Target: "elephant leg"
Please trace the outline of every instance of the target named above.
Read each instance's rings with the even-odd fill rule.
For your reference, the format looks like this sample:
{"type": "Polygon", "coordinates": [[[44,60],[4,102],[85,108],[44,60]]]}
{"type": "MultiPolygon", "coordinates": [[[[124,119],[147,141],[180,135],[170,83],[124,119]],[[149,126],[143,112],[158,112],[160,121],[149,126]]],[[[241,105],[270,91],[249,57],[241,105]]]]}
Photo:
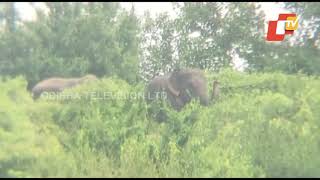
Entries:
{"type": "Polygon", "coordinates": [[[200,101],[200,104],[204,106],[208,106],[209,104],[209,98],[207,94],[206,94],[201,93],[196,96],[199,98],[200,101]]]}
{"type": "Polygon", "coordinates": [[[180,111],[183,107],[185,104],[181,98],[182,97],[177,97],[175,98],[176,106],[176,110],[180,111]]]}
{"type": "Polygon", "coordinates": [[[168,118],[167,114],[163,111],[165,110],[160,110],[156,115],[155,119],[160,123],[165,122],[168,118]]]}
{"type": "Polygon", "coordinates": [[[191,101],[192,95],[188,90],[189,89],[185,89],[187,90],[181,91],[180,96],[181,101],[185,104],[189,103],[191,101]]]}
{"type": "Polygon", "coordinates": [[[37,100],[40,96],[42,94],[38,93],[34,93],[32,96],[33,100],[37,100]]]}
{"type": "Polygon", "coordinates": [[[185,104],[183,101],[180,96],[175,96],[171,94],[168,95],[168,100],[169,100],[171,105],[175,110],[180,111],[185,104]]]}
{"type": "Polygon", "coordinates": [[[206,82],[206,80],[199,78],[201,79],[197,78],[192,80],[192,96],[195,97],[199,98],[200,100],[201,105],[208,106],[209,104],[209,96],[207,90],[208,90],[206,82]]]}

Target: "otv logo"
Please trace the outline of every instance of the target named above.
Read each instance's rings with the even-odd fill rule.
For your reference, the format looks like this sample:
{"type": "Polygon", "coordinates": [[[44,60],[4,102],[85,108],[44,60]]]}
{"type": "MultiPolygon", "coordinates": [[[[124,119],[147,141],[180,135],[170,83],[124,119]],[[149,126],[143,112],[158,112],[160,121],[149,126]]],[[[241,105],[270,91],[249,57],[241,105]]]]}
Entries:
{"type": "Polygon", "coordinates": [[[286,34],[293,34],[294,32],[298,27],[298,19],[296,15],[297,14],[279,14],[278,20],[276,21],[269,21],[268,27],[267,38],[266,36],[267,41],[282,41],[284,38],[286,34]]]}

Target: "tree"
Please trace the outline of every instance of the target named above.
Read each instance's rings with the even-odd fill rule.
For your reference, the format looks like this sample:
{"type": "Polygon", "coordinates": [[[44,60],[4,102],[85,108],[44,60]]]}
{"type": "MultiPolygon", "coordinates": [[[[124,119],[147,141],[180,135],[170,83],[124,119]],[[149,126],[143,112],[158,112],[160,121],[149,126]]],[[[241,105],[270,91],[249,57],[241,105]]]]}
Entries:
{"type": "Polygon", "coordinates": [[[320,3],[293,2],[295,3],[285,3],[285,7],[291,11],[297,14],[299,18],[299,25],[298,30],[295,31],[296,37],[297,37],[293,43],[281,42],[281,45],[268,46],[272,48],[268,51],[273,52],[273,58],[269,58],[269,67],[265,62],[263,65],[265,70],[272,71],[278,70],[287,73],[304,73],[310,75],[320,75],[319,57],[320,53],[319,48],[319,37],[320,28],[319,24],[320,20],[320,14],[318,10],[320,7],[320,3]],[[308,26],[303,26],[303,24],[308,24],[308,26]]]}
{"type": "Polygon", "coordinates": [[[254,3],[228,3],[206,2],[199,2],[195,3],[188,2],[175,5],[178,16],[176,19],[171,19],[167,14],[162,14],[155,18],[154,20],[146,15],[144,25],[145,43],[142,49],[143,68],[148,75],[147,79],[161,73],[170,71],[178,67],[191,67],[215,71],[219,71],[221,68],[233,66],[235,54],[246,59],[247,63],[255,64],[252,59],[258,56],[263,56],[269,53],[264,51],[267,47],[264,41],[263,25],[263,14],[256,13],[259,7],[254,3]]]}
{"type": "Polygon", "coordinates": [[[290,2],[292,3],[285,2],[285,7],[292,11],[297,13],[301,18],[300,21],[300,25],[304,22],[309,21],[310,24],[306,27],[304,27],[305,32],[303,35],[303,41],[308,41],[306,40],[310,38],[313,41],[314,45],[320,46],[319,45],[317,41],[320,39],[320,25],[319,27],[320,19],[320,13],[319,9],[320,7],[320,3],[318,2],[290,2]]]}
{"type": "Polygon", "coordinates": [[[0,52],[2,55],[0,66],[0,71],[2,75],[8,75],[12,76],[21,75],[25,75],[29,83],[28,88],[30,88],[37,82],[43,79],[54,76],[67,77],[82,76],[88,73],[94,74],[99,77],[106,76],[118,76],[133,84],[137,79],[135,75],[138,70],[138,54],[137,45],[139,39],[136,37],[139,32],[139,23],[133,11],[129,14],[119,7],[119,3],[89,3],[61,2],[55,3],[47,2],[46,4],[49,9],[48,17],[37,10],[38,18],[35,22],[24,22],[22,26],[15,32],[3,32],[0,36],[0,52]]]}
{"type": "Polygon", "coordinates": [[[174,22],[167,13],[160,14],[156,19],[152,19],[147,11],[144,20],[143,33],[141,42],[140,46],[141,50],[140,53],[141,57],[141,61],[140,68],[141,66],[142,75],[145,80],[148,79],[153,78],[154,76],[169,72],[174,67],[177,60],[174,56],[175,50],[174,44],[175,36],[174,38],[175,29],[174,22]]]}

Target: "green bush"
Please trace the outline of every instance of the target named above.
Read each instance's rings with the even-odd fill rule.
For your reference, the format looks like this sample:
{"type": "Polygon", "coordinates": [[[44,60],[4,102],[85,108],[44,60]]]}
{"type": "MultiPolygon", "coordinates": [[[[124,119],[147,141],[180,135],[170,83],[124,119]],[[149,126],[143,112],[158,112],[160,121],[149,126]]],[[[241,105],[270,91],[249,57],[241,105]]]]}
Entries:
{"type": "Polygon", "coordinates": [[[147,116],[147,106],[144,100],[135,97],[125,98],[125,95],[144,93],[144,83],[133,86],[116,77],[110,77],[64,91],[61,95],[78,95],[73,99],[47,99],[43,96],[37,101],[32,100],[30,93],[26,91],[26,82],[22,76],[14,79],[2,78],[0,85],[0,177],[320,177],[319,136],[320,81],[313,77],[285,75],[279,73],[261,74],[246,74],[226,69],[218,74],[208,74],[209,83],[216,77],[221,83],[221,97],[208,107],[201,106],[199,102],[194,100],[178,113],[169,107],[161,107],[167,118],[165,122],[159,123],[152,116],[147,116]],[[105,92],[109,93],[108,97],[103,96],[105,92]]]}

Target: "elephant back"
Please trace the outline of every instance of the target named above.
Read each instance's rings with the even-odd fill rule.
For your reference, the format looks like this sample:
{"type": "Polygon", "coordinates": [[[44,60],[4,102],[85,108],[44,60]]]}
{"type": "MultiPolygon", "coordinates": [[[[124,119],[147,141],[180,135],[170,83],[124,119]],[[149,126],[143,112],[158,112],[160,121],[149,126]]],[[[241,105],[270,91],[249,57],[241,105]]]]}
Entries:
{"type": "Polygon", "coordinates": [[[199,69],[193,69],[189,68],[187,69],[183,69],[172,73],[169,80],[171,84],[173,84],[174,87],[180,90],[190,88],[190,85],[194,84],[198,84],[193,82],[200,81],[206,81],[206,79],[203,72],[199,69]]]}
{"type": "Polygon", "coordinates": [[[95,76],[96,75],[91,74],[90,74],[83,76],[80,80],[82,84],[82,82],[95,81],[99,79],[95,76]]]}
{"type": "Polygon", "coordinates": [[[76,86],[80,82],[79,79],[75,78],[65,79],[67,78],[50,78],[40,82],[33,87],[32,92],[34,99],[36,99],[44,92],[52,92],[56,93],[58,92],[62,92],[64,89],[69,88],[76,86]]]}

